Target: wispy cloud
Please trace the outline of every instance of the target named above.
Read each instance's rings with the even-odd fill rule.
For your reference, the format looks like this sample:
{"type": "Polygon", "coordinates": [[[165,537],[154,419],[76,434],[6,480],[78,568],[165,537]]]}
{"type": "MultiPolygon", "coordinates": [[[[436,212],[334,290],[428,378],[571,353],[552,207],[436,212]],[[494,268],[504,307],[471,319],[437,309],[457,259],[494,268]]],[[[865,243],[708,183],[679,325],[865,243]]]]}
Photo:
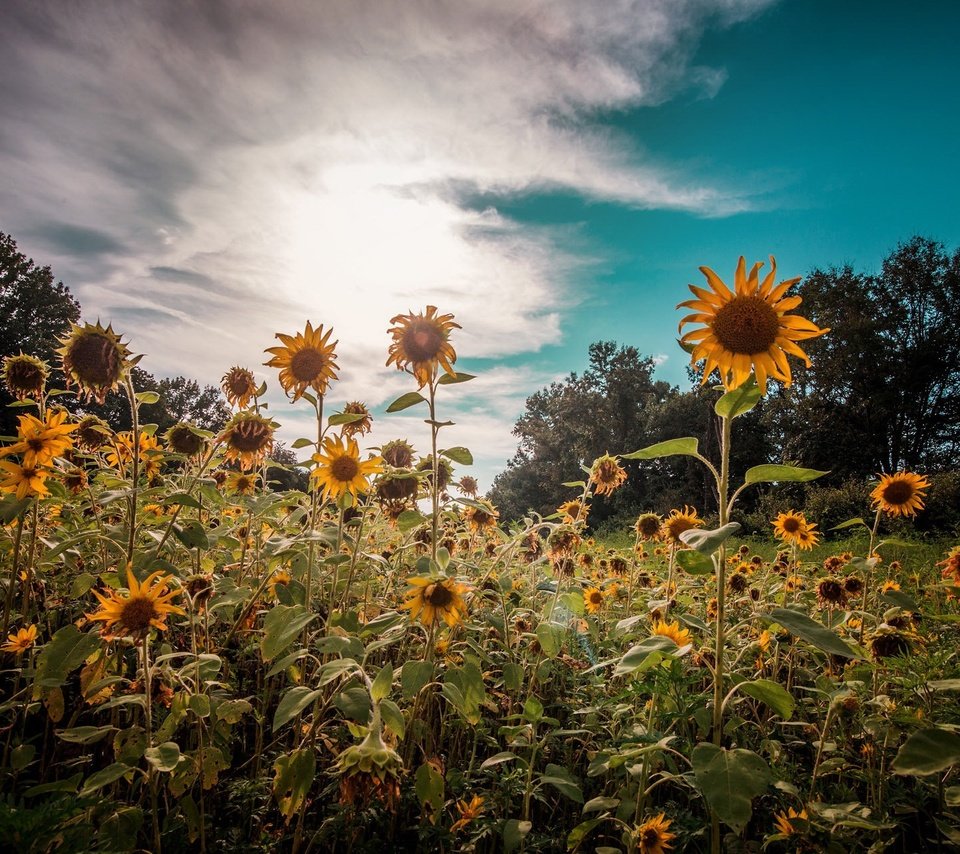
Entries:
{"type": "MultiPolygon", "coordinates": [[[[456,340],[463,357],[496,357],[533,351],[560,339],[563,318],[578,302],[578,287],[594,260],[574,228],[533,228],[469,203],[474,196],[535,192],[557,188],[633,206],[682,209],[713,215],[742,209],[747,201],[719,188],[692,183],[663,163],[648,162],[633,142],[595,122],[601,111],[660,102],[686,85],[712,96],[723,81],[722,69],[689,68],[688,61],[702,29],[752,14],[765,3],[752,0],[620,0],[608,3],[550,0],[483,2],[409,0],[126,2],[70,4],[17,1],[7,5],[0,43],[6,60],[0,93],[5,119],[0,131],[0,225],[60,275],[78,295],[87,315],[115,321],[156,374],[184,373],[214,383],[230,364],[258,365],[275,332],[301,329],[306,318],[334,326],[339,339],[344,395],[383,403],[402,380],[383,368],[387,322],[392,315],[432,303],[455,313],[464,328],[456,340]]],[[[488,446],[506,449],[513,412],[484,426],[488,446]]]]}

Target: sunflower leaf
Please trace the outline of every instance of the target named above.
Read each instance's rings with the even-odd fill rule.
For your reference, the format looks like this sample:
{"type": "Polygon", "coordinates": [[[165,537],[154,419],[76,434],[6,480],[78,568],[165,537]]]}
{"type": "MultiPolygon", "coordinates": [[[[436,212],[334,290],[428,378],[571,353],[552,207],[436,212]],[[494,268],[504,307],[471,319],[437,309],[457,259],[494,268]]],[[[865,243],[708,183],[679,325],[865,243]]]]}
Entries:
{"type": "Polygon", "coordinates": [[[387,413],[399,412],[412,406],[427,402],[423,396],[416,392],[409,392],[402,395],[391,403],[386,410],[387,413]]]}
{"type": "Polygon", "coordinates": [[[362,420],[368,416],[363,413],[345,413],[336,413],[330,416],[328,420],[328,426],[336,426],[354,423],[362,420]]]}
{"type": "Polygon", "coordinates": [[[811,481],[829,473],[829,472],[786,465],[769,464],[751,467],[747,471],[745,477],[745,485],[763,482],[804,482],[811,481]]]}
{"type": "Polygon", "coordinates": [[[457,384],[469,381],[475,378],[475,375],[465,373],[455,372],[453,375],[445,373],[441,375],[437,383],[443,385],[450,384],[457,384]]]}
{"type": "Polygon", "coordinates": [[[466,448],[461,446],[457,446],[439,451],[440,456],[448,458],[461,465],[473,465],[473,454],[466,448]]]}
{"type": "Polygon", "coordinates": [[[919,776],[940,772],[960,761],[960,733],[938,728],[919,730],[911,735],[901,747],[893,763],[893,769],[897,774],[919,776]]]}
{"type": "Polygon", "coordinates": [[[641,460],[654,459],[676,455],[698,456],[698,439],[693,437],[684,437],[657,443],[631,453],[622,455],[620,459],[629,460],[641,460]]]}
{"type": "Polygon", "coordinates": [[[701,554],[710,555],[723,543],[740,529],[740,523],[730,522],[717,529],[708,530],[694,529],[683,531],[680,535],[681,541],[701,554]]]}
{"type": "Polygon", "coordinates": [[[857,517],[845,521],[829,529],[832,530],[840,530],[856,526],[869,527],[863,518],[857,517]]]}
{"type": "Polygon", "coordinates": [[[827,628],[820,623],[797,611],[784,608],[776,608],[769,614],[770,618],[793,634],[810,643],[827,653],[846,658],[857,658],[856,652],[849,646],[833,631],[827,628]]]}
{"type": "Polygon", "coordinates": [[[753,375],[746,382],[739,387],[723,395],[715,405],[715,411],[718,416],[731,419],[744,414],[752,410],[760,400],[762,396],[753,375]]]}
{"type": "Polygon", "coordinates": [[[716,568],[711,557],[693,549],[677,551],[676,558],[677,564],[688,573],[692,575],[709,575],[715,572],[716,568]]]}

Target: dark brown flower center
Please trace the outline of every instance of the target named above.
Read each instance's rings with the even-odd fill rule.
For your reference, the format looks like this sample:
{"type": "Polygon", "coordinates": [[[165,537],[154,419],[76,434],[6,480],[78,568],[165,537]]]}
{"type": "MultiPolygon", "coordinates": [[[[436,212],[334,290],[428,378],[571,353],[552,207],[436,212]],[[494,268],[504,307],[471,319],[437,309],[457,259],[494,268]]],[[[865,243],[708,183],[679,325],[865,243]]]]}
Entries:
{"type": "Polygon", "coordinates": [[[402,340],[403,350],[410,361],[417,362],[429,361],[437,357],[443,344],[444,340],[440,330],[435,324],[425,320],[414,320],[404,334],[402,340]]]}
{"type": "Polygon", "coordinates": [[[203,446],[203,438],[188,428],[184,427],[174,427],[171,431],[169,438],[170,445],[173,450],[178,453],[190,456],[198,454],[203,446]]]}
{"type": "Polygon", "coordinates": [[[8,363],[7,378],[8,385],[15,391],[23,391],[30,392],[42,390],[45,377],[44,372],[31,362],[23,361],[12,361],[8,363]]]}
{"type": "Polygon", "coordinates": [[[799,519],[791,516],[783,520],[782,524],[782,528],[785,533],[794,534],[801,530],[802,525],[799,519]]]}
{"type": "Polygon", "coordinates": [[[900,479],[892,481],[885,486],[882,493],[883,499],[886,503],[895,506],[904,505],[908,504],[915,494],[915,490],[912,484],[908,480],[900,479]]]}
{"type": "Polygon", "coordinates": [[[347,455],[343,455],[335,459],[330,466],[330,471],[333,478],[342,482],[350,482],[360,473],[360,467],[357,461],[351,456],[347,455]]]}
{"type": "Polygon", "coordinates": [[[454,594],[446,586],[441,583],[438,583],[427,586],[425,593],[425,598],[433,607],[443,609],[449,606],[454,601],[454,594]]]}
{"type": "Polygon", "coordinates": [[[736,354],[755,354],[767,351],[776,340],[779,330],[779,318],[775,310],[759,296],[743,295],[735,297],[718,310],[711,325],[712,330],[725,349],[736,354]]]}
{"type": "Polygon", "coordinates": [[[109,387],[120,378],[122,367],[116,343],[101,335],[85,332],[74,340],[67,351],[67,363],[82,383],[96,387],[109,387]]]}
{"type": "Polygon", "coordinates": [[[317,349],[309,347],[301,350],[293,355],[290,365],[290,371],[296,380],[308,383],[314,381],[323,374],[329,363],[327,357],[317,349]]]}
{"type": "Polygon", "coordinates": [[[145,633],[149,628],[152,620],[159,616],[152,598],[145,596],[134,596],[127,600],[122,607],[120,622],[124,628],[132,634],[145,633]]]}
{"type": "Polygon", "coordinates": [[[659,532],[660,526],[660,519],[654,515],[641,516],[637,523],[638,531],[643,537],[650,538],[654,537],[659,532]]]}
{"type": "Polygon", "coordinates": [[[242,452],[258,452],[262,450],[269,444],[271,437],[271,431],[268,425],[254,420],[238,422],[230,433],[229,443],[232,448],[242,452]]]}

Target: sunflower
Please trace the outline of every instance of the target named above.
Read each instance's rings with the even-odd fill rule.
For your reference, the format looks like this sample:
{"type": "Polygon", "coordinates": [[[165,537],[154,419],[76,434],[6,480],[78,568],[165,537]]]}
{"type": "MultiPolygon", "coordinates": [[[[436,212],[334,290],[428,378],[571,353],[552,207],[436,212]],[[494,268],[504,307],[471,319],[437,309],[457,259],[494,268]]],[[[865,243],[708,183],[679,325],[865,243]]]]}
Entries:
{"type": "Polygon", "coordinates": [[[480,506],[470,505],[465,507],[463,513],[465,520],[471,529],[478,532],[496,528],[499,516],[499,512],[488,502],[479,502],[480,506]]]}
{"type": "MultiPolygon", "coordinates": [[[[150,480],[154,480],[160,473],[159,455],[160,451],[158,442],[155,436],[139,432],[139,457],[141,472],[150,480]]],[[[133,431],[124,431],[115,435],[111,446],[106,455],[106,460],[109,465],[124,474],[128,463],[133,460],[133,431]]]]}
{"type": "Polygon", "coordinates": [[[689,630],[680,626],[679,621],[668,623],[663,620],[657,620],[653,625],[651,631],[651,635],[668,637],[672,640],[679,646],[683,646],[691,642],[691,636],[689,630]]]}
{"type": "Polygon", "coordinates": [[[15,632],[8,635],[7,642],[3,644],[0,650],[17,655],[21,654],[34,646],[38,632],[38,627],[35,625],[31,625],[26,628],[19,629],[15,632]]]}
{"type": "Polygon", "coordinates": [[[112,329],[112,324],[104,329],[98,321],[96,325],[86,323],[82,326],[72,325],[70,333],[61,340],[62,347],[57,351],[62,358],[62,368],[69,386],[75,383],[87,400],[93,399],[100,404],[104,404],[107,393],[117,388],[131,367],[130,351],[112,329]]]}
{"type": "Polygon", "coordinates": [[[805,527],[798,532],[796,540],[798,547],[802,550],[812,550],[819,542],[818,537],[818,533],[814,530],[816,526],[814,523],[808,523],[805,527]]]}
{"type": "Polygon", "coordinates": [[[676,835],[667,831],[672,820],[665,820],[665,813],[661,812],[660,814],[647,820],[636,829],[637,850],[642,854],[662,854],[673,847],[670,843],[676,835]]]}
{"type": "Polygon", "coordinates": [[[594,460],[590,471],[589,480],[594,486],[595,495],[612,494],[627,478],[627,473],[619,464],[617,456],[605,454],[594,460]]]}
{"type": "Polygon", "coordinates": [[[847,593],[841,583],[835,579],[831,578],[821,580],[817,587],[817,595],[819,607],[824,608],[841,608],[845,606],[847,601],[847,593]]]}
{"type": "Polygon", "coordinates": [[[103,633],[108,638],[129,635],[138,640],[143,639],[152,627],[162,631],[168,629],[164,621],[168,614],[184,615],[185,611],[178,606],[171,604],[170,600],[179,595],[179,589],[168,590],[168,583],[173,578],[160,571],[152,572],[141,584],[127,567],[128,594],[124,596],[113,590],[106,596],[93,589],[94,594],[101,603],[101,609],[94,613],[85,615],[91,620],[104,622],[103,633]]]}
{"type": "Polygon", "coordinates": [[[242,470],[247,471],[259,465],[273,447],[275,424],[257,413],[246,411],[242,411],[235,414],[227,423],[216,441],[225,443],[226,448],[225,457],[227,461],[238,463],[242,470]]]}
{"type": "Polygon", "coordinates": [[[369,476],[382,471],[382,457],[372,457],[365,461],[360,461],[358,445],[354,439],[341,437],[327,437],[323,442],[319,453],[314,454],[312,458],[317,464],[311,475],[323,489],[322,500],[337,499],[342,495],[349,493],[355,498],[370,490],[369,476]]]}
{"type": "Polygon", "coordinates": [[[792,820],[808,821],[808,815],[806,809],[801,809],[800,813],[791,807],[784,813],[775,814],[774,821],[777,831],[781,834],[788,836],[798,832],[798,829],[793,825],[792,820]]]}
{"type": "MultiPolygon", "coordinates": [[[[437,476],[438,488],[440,492],[444,492],[452,481],[453,477],[453,467],[446,458],[441,456],[438,460],[437,476]]],[[[420,459],[416,467],[417,471],[426,474],[425,481],[428,486],[432,483],[433,477],[433,455],[428,455],[420,459]]]]}
{"type": "Polygon", "coordinates": [[[277,586],[288,586],[292,579],[290,573],[285,570],[278,570],[273,574],[268,583],[268,587],[272,599],[278,599],[277,590],[277,586]]]}
{"type": "Polygon", "coordinates": [[[89,482],[88,476],[85,470],[76,466],[72,466],[63,472],[61,478],[64,485],[72,494],[76,495],[86,490],[89,482]]]}
{"type": "Polygon", "coordinates": [[[935,565],[945,567],[942,571],[942,577],[956,584],[960,584],[960,546],[956,546],[951,549],[946,558],[935,565]]]}
{"type": "Polygon", "coordinates": [[[407,598],[400,608],[409,610],[412,621],[418,619],[425,625],[432,626],[441,618],[451,627],[455,626],[465,619],[468,612],[463,596],[468,587],[451,578],[413,577],[407,580],[410,588],[407,592],[407,598]]]}
{"type": "Polygon", "coordinates": [[[924,509],[925,490],[931,486],[924,476],[909,472],[899,472],[892,475],[880,475],[880,482],[871,493],[875,509],[879,509],[893,516],[915,516],[918,510],[924,509]]]}
{"type": "Polygon", "coordinates": [[[396,468],[408,468],[412,467],[415,453],[414,449],[405,439],[397,439],[386,443],[380,447],[380,453],[385,463],[396,468]]]}
{"type": "Polygon", "coordinates": [[[810,526],[802,512],[791,510],[777,514],[777,518],[772,522],[775,536],[785,542],[801,546],[801,539],[804,533],[810,526]]]}
{"type": "Polygon", "coordinates": [[[651,541],[659,537],[663,520],[662,517],[657,514],[651,512],[642,514],[636,520],[634,528],[637,535],[641,540],[647,541],[651,541]]]}
{"type": "Polygon", "coordinates": [[[394,339],[389,348],[386,365],[395,364],[398,370],[408,370],[417,380],[421,388],[434,378],[440,366],[448,375],[456,376],[452,365],[457,359],[456,353],[449,341],[450,332],[454,329],[461,329],[460,325],[453,321],[453,314],[437,315],[437,307],[428,304],[425,314],[396,315],[390,321],[393,326],[387,331],[394,339]]]}
{"type": "Polygon", "coordinates": [[[484,798],[480,796],[474,796],[469,803],[465,800],[460,800],[457,805],[457,809],[460,817],[451,827],[451,833],[455,833],[467,826],[474,821],[482,814],[484,806],[484,798]]]}
{"type": "Polygon", "coordinates": [[[50,494],[45,482],[52,472],[36,466],[23,466],[7,460],[0,460],[0,468],[3,478],[0,482],[0,492],[7,493],[15,493],[17,498],[21,500],[28,497],[38,497],[50,494]]]}
{"type": "Polygon", "coordinates": [[[597,587],[590,587],[584,593],[584,604],[587,611],[592,614],[596,614],[602,609],[604,602],[604,595],[602,590],[597,587]]]}
{"type": "Polygon", "coordinates": [[[169,428],[164,435],[164,439],[167,446],[172,452],[191,457],[196,456],[206,449],[206,438],[197,427],[187,422],[181,421],[169,428]]]}
{"type": "Polygon", "coordinates": [[[547,538],[547,552],[551,559],[555,559],[572,555],[580,547],[582,540],[576,529],[568,525],[559,525],[551,531],[547,538]]]}
{"type": "Polygon", "coordinates": [[[704,526],[705,521],[699,517],[696,510],[685,505],[683,510],[673,509],[664,521],[660,534],[661,538],[675,545],[682,545],[681,534],[685,531],[704,526]]]}
{"type": "Polygon", "coordinates": [[[225,483],[225,489],[228,494],[233,495],[244,495],[249,496],[255,493],[258,482],[258,475],[253,472],[230,472],[227,477],[225,483]]]}
{"type": "Polygon", "coordinates": [[[295,401],[299,399],[309,386],[319,395],[325,394],[330,381],[338,379],[335,349],[337,341],[328,344],[333,328],[324,333],[322,323],[316,331],[308,320],[304,332],[291,336],[276,332],[276,336],[285,346],[269,348],[264,351],[275,355],[264,365],[280,368],[279,381],[285,392],[295,401]]]}
{"type": "Polygon", "coordinates": [[[86,415],[78,421],[76,430],[73,436],[77,448],[83,451],[93,452],[98,450],[109,441],[112,431],[107,423],[95,415],[86,415]]]}
{"type": "Polygon", "coordinates": [[[38,398],[42,396],[47,378],[49,374],[49,366],[44,362],[36,357],[25,354],[21,351],[18,355],[12,355],[4,357],[2,365],[2,374],[4,383],[12,396],[21,401],[30,398],[38,398]]]}
{"type": "Polygon", "coordinates": [[[251,400],[257,396],[258,388],[254,375],[249,369],[233,366],[225,373],[221,381],[221,388],[229,403],[239,409],[245,409],[251,400]]]}
{"type": "Polygon", "coordinates": [[[562,521],[567,524],[586,523],[590,509],[590,505],[577,499],[573,499],[563,503],[558,507],[556,512],[562,515],[562,521]]]}
{"type": "Polygon", "coordinates": [[[18,421],[18,441],[0,451],[0,457],[15,454],[21,455],[21,462],[26,467],[40,467],[48,465],[56,458],[62,456],[73,447],[73,441],[69,434],[77,429],[77,425],[66,423],[67,414],[64,410],[48,411],[42,420],[28,414],[19,416],[18,421]]]}
{"type": "Polygon", "coordinates": [[[763,262],[755,263],[748,276],[744,259],[741,255],[735,274],[735,288],[732,292],[709,267],[700,267],[711,289],[689,285],[696,298],[678,304],[694,310],[680,322],[679,330],[689,323],[704,323],[703,327],[688,332],[681,337],[682,345],[692,345],[691,355],[693,363],[706,359],[702,384],[707,382],[715,367],[726,389],[740,388],[754,370],[761,394],[765,394],[768,376],[790,386],[791,372],[786,355],[791,354],[803,359],[809,368],[809,358],[795,342],[825,334],[830,329],[821,329],[803,317],[785,314],[800,304],[802,298],[784,296],[800,277],[784,281],[774,287],[776,264],[770,255],[771,270],[761,283],[758,274],[763,262]]]}
{"type": "Polygon", "coordinates": [[[346,415],[354,416],[356,419],[348,423],[344,423],[341,427],[341,433],[346,436],[365,435],[371,431],[373,417],[366,405],[359,401],[353,401],[346,404],[341,414],[346,415]]]}

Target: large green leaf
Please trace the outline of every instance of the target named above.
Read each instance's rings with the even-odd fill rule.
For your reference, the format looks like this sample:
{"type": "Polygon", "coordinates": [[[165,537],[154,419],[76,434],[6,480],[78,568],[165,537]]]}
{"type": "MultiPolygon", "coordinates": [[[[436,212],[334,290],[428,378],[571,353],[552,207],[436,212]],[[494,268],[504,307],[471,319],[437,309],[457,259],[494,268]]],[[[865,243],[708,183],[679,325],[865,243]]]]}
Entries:
{"type": "Polygon", "coordinates": [[[427,402],[423,396],[416,392],[408,392],[396,399],[387,407],[386,412],[391,413],[401,411],[417,404],[427,402]]]}
{"type": "Polygon", "coordinates": [[[785,720],[789,720],[793,713],[795,706],[795,701],[792,695],[781,685],[777,682],[764,679],[741,682],[736,688],[742,693],[766,704],[785,720]]]}
{"type": "Polygon", "coordinates": [[[35,680],[36,685],[42,687],[58,687],[64,684],[69,674],[83,663],[85,659],[101,646],[100,638],[95,633],[82,633],[72,624],[61,628],[43,648],[39,656],[35,680]]]}
{"type": "Polygon", "coordinates": [[[655,655],[654,661],[659,661],[664,654],[675,654],[679,648],[672,639],[661,635],[653,635],[628,650],[619,661],[613,674],[617,676],[632,673],[647,664],[650,656],[655,655]]]}
{"type": "Polygon", "coordinates": [[[433,677],[434,668],[432,662],[416,660],[407,660],[401,668],[401,692],[404,699],[409,700],[416,696],[419,692],[433,677]]]}
{"type": "Polygon", "coordinates": [[[777,608],[771,612],[770,617],[793,634],[810,643],[827,653],[847,658],[856,658],[858,654],[834,632],[828,629],[820,623],[799,612],[784,608],[777,608]]]}
{"type": "Polygon", "coordinates": [[[690,529],[681,533],[679,538],[686,544],[701,554],[709,555],[716,551],[726,540],[740,529],[740,523],[730,522],[717,529],[708,530],[698,529],[690,529]]]}
{"type": "Polygon", "coordinates": [[[584,800],[581,788],[578,781],[567,769],[555,764],[548,764],[540,778],[540,784],[553,786],[563,795],[574,802],[583,804],[584,800]]]}
{"type": "Polygon", "coordinates": [[[442,385],[462,383],[474,379],[476,375],[459,372],[454,372],[453,374],[443,373],[438,380],[438,384],[442,385]]]}
{"type": "Polygon", "coordinates": [[[286,649],[308,624],[316,619],[316,615],[307,614],[305,606],[301,605],[288,606],[282,605],[276,605],[269,611],[264,619],[264,634],[261,640],[261,654],[264,662],[268,662],[286,649]]]}
{"type": "Polygon", "coordinates": [[[688,573],[692,575],[709,575],[715,572],[716,570],[713,560],[709,555],[704,554],[692,549],[681,550],[676,553],[676,561],[679,566],[688,573]]]}
{"type": "Polygon", "coordinates": [[[762,397],[753,375],[746,382],[739,387],[723,395],[717,402],[714,407],[717,415],[721,417],[734,418],[746,413],[753,409],[762,397]]]}
{"type": "Polygon", "coordinates": [[[176,767],[180,760],[181,754],[179,746],[176,742],[169,741],[154,747],[150,747],[145,751],[144,756],[148,762],[160,771],[165,772],[171,771],[176,767]]]}
{"type": "Polygon", "coordinates": [[[291,720],[322,694],[321,690],[314,690],[306,686],[296,686],[289,689],[280,700],[275,713],[273,723],[273,730],[275,731],[291,720]]]}
{"type": "Polygon", "coordinates": [[[942,771],[960,761],[960,733],[940,728],[932,728],[918,731],[911,735],[901,747],[892,765],[894,772],[904,775],[926,775],[942,771]]]}
{"type": "Polygon", "coordinates": [[[621,455],[621,459],[632,460],[643,460],[654,459],[676,455],[698,456],[698,439],[693,437],[686,437],[669,440],[652,445],[628,454],[621,455]]]}
{"type": "Polygon", "coordinates": [[[439,455],[447,458],[461,465],[473,465],[473,457],[471,453],[466,447],[457,446],[448,449],[440,450],[439,455]]]}
{"type": "Polygon", "coordinates": [[[765,791],[771,779],[770,769],[764,760],[754,752],[744,749],[728,750],[710,743],[701,743],[694,748],[691,758],[697,786],[711,808],[721,820],[739,833],[749,820],[752,813],[752,799],[765,791]]]}
{"type": "Polygon", "coordinates": [[[746,471],[745,484],[753,484],[763,482],[806,482],[811,481],[829,473],[829,471],[822,471],[786,465],[768,464],[751,467],[746,471]]]}

